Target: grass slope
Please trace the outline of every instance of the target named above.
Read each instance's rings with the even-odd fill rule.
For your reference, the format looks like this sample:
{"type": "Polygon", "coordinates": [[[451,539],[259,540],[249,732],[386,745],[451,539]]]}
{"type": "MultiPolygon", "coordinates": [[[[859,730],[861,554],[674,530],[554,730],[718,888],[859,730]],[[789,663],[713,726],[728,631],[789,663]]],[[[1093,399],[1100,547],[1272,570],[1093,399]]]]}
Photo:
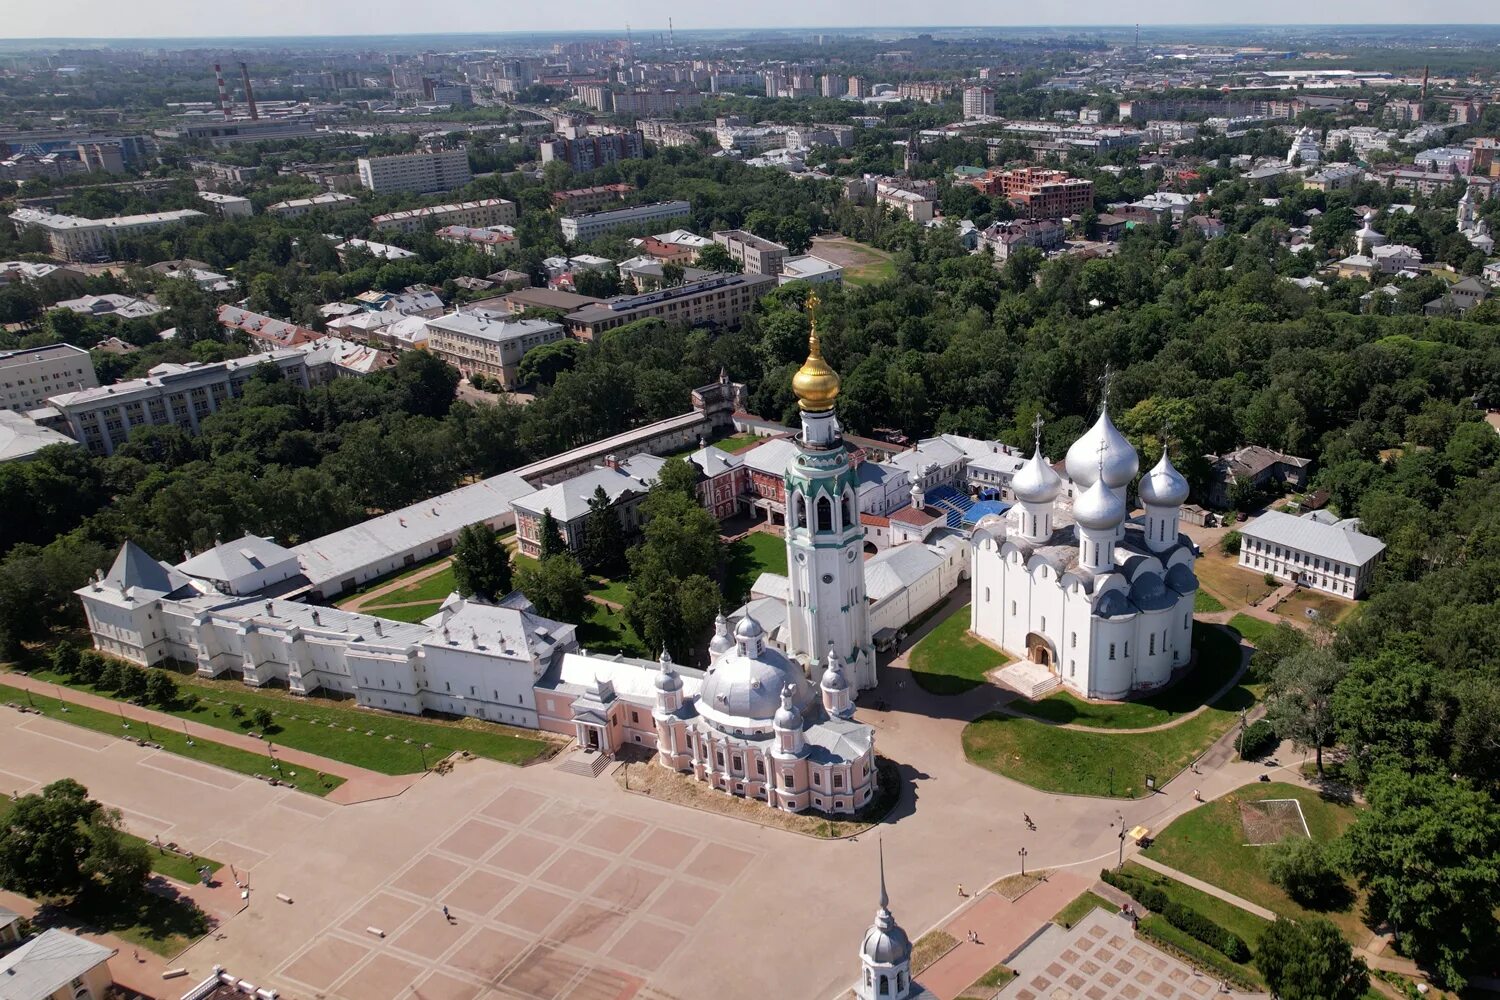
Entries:
{"type": "Polygon", "coordinates": [[[1052,922],[1070,929],[1075,923],[1096,908],[1112,913],[1118,912],[1118,907],[1109,901],[1089,891],[1085,891],[1069,903],[1052,918],[1052,922]]]}
{"type": "Polygon", "coordinates": [[[965,604],[927,634],[910,652],[909,668],[916,683],[928,692],[939,694],[959,694],[986,683],[985,673],[1007,661],[1007,655],[968,635],[969,606],[965,604]]]}
{"type": "Polygon", "coordinates": [[[1239,803],[1292,798],[1300,802],[1312,839],[1325,844],[1335,840],[1354,822],[1357,811],[1352,805],[1326,798],[1316,790],[1284,783],[1250,784],[1227,796],[1195,808],[1176,819],[1157,835],[1148,853],[1155,860],[1259,904],[1283,916],[1298,920],[1319,914],[1337,924],[1351,942],[1362,945],[1374,933],[1359,920],[1356,894],[1351,886],[1345,898],[1333,901],[1332,909],[1316,913],[1297,904],[1266,877],[1262,857],[1268,848],[1245,845],[1239,803]]]}
{"type": "MultiPolygon", "coordinates": [[[[1123,873],[1160,889],[1173,901],[1189,907],[1239,936],[1254,951],[1269,922],[1245,910],[1132,862],[1126,862],[1123,873]]],[[[1190,956],[1199,957],[1208,966],[1225,965],[1231,967],[1252,984],[1262,985],[1263,981],[1251,963],[1233,963],[1220,953],[1167,923],[1164,918],[1152,915],[1150,931],[1190,956]]]]}

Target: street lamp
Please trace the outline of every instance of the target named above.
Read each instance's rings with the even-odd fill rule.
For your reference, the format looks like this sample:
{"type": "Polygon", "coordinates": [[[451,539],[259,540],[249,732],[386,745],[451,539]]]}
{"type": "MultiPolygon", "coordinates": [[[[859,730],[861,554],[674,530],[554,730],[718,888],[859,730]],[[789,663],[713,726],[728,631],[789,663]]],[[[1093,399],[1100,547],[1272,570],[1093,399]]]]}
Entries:
{"type": "Polygon", "coordinates": [[[1024,877],[1025,873],[1025,860],[1028,853],[1027,848],[1023,847],[1019,849],[1018,854],[1020,856],[1021,870],[1020,874],[1024,877]]]}

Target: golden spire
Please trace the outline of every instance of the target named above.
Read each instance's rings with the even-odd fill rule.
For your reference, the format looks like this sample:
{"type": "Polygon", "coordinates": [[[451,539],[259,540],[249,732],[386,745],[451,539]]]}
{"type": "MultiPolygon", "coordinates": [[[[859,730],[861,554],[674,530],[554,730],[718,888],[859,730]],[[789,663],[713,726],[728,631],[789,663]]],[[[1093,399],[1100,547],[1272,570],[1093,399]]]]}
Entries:
{"type": "Polygon", "coordinates": [[[806,361],[793,378],[793,389],[799,400],[799,407],[805,411],[819,412],[832,409],[840,391],[840,379],[822,356],[817,329],[816,310],[820,302],[815,292],[810,292],[806,301],[806,307],[810,318],[809,351],[806,361]]]}

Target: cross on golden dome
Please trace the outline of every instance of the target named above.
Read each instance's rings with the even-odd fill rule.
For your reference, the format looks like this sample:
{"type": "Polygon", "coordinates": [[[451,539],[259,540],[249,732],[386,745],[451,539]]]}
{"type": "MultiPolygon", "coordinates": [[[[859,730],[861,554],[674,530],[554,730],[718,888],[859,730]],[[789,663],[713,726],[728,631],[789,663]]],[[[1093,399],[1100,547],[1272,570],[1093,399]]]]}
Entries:
{"type": "Polygon", "coordinates": [[[809,352],[806,360],[793,378],[793,389],[799,400],[799,406],[803,411],[820,412],[832,409],[840,391],[840,379],[822,356],[817,329],[816,309],[821,304],[815,292],[810,292],[805,303],[810,319],[809,352]]]}

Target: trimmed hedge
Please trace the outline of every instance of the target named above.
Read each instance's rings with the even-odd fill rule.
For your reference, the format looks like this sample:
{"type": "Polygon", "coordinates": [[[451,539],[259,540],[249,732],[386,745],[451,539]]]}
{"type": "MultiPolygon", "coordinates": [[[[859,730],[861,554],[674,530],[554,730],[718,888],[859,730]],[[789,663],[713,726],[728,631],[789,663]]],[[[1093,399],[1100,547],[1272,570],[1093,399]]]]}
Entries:
{"type": "Polygon", "coordinates": [[[1250,760],[1259,759],[1276,747],[1279,741],[1273,725],[1267,719],[1260,719],[1248,726],[1237,739],[1237,749],[1243,759],[1250,760]]]}
{"type": "Polygon", "coordinates": [[[1168,923],[1221,953],[1234,962],[1246,962],[1250,957],[1249,948],[1241,938],[1186,905],[1171,900],[1163,890],[1128,876],[1105,869],[1101,871],[1101,880],[1133,897],[1147,909],[1163,916],[1168,923]]]}

